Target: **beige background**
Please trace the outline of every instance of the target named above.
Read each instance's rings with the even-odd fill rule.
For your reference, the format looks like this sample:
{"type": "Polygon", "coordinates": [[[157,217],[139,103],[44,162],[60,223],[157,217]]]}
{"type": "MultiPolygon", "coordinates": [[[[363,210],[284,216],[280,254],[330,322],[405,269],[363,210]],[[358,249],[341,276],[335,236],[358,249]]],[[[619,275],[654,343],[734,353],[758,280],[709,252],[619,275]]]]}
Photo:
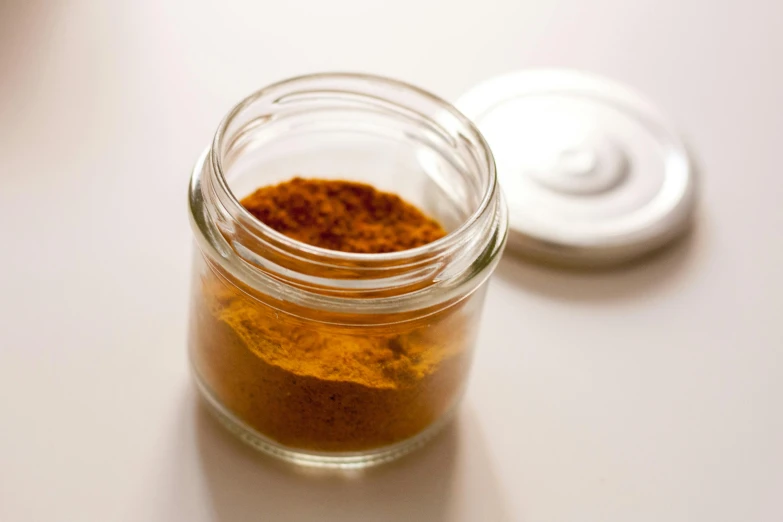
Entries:
{"type": "Polygon", "coordinates": [[[780,1],[600,0],[443,2],[359,0],[217,3],[180,1],[88,2],[0,1],[0,219],[3,226],[0,265],[0,521],[52,520],[203,521],[209,520],[472,521],[778,521],[783,519],[783,186],[783,5],[780,1]],[[533,267],[507,256],[492,282],[471,386],[459,419],[436,444],[395,465],[346,479],[294,475],[235,442],[202,413],[188,379],[185,346],[190,240],[184,199],[189,170],[229,106],[257,87],[294,74],[337,69],[382,73],[413,82],[452,100],[481,79],[513,69],[541,65],[586,68],[638,87],[674,119],[697,154],[704,181],[697,230],[685,243],[642,266],[600,274],[572,274],[533,267]]]}

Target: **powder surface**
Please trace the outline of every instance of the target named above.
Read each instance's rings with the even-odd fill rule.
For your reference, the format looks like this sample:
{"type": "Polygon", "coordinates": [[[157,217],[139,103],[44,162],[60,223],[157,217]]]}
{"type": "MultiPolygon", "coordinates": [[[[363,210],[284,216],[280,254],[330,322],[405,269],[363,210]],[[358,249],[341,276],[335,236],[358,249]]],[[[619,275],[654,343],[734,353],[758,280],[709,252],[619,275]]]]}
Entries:
{"type": "Polygon", "coordinates": [[[358,253],[382,253],[399,251],[422,246],[443,237],[446,233],[441,225],[396,195],[380,191],[370,185],[348,181],[295,178],[281,184],[260,188],[242,200],[242,205],[258,219],[275,230],[304,243],[333,250],[358,253]]]}

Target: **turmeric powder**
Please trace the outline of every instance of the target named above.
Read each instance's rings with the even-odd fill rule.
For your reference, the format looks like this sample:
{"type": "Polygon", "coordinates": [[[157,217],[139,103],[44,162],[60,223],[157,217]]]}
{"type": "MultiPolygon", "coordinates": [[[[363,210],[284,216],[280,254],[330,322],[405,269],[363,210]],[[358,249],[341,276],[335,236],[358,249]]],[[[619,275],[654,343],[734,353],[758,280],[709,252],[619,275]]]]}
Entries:
{"type": "MultiPolygon", "coordinates": [[[[253,296],[211,265],[202,280],[202,292],[196,297],[193,326],[193,361],[199,378],[213,396],[238,419],[264,437],[290,448],[332,452],[361,451],[387,446],[415,436],[445,414],[458,400],[466,375],[477,313],[463,313],[464,302],[421,318],[396,321],[388,317],[378,317],[373,326],[340,325],[319,321],[318,313],[302,317],[266,303],[263,296],[253,296]]],[[[400,198],[357,182],[295,179],[288,182],[261,188],[241,201],[251,214],[277,231],[308,244],[340,251],[370,253],[393,252],[424,245],[446,234],[440,225],[400,198]]]]}
{"type": "Polygon", "coordinates": [[[354,182],[295,178],[288,182],[261,188],[242,200],[242,204],[258,219],[272,228],[292,238],[308,244],[334,250],[358,253],[379,253],[400,251],[424,245],[444,236],[446,231],[435,221],[396,195],[379,191],[370,185],[354,182]]]}

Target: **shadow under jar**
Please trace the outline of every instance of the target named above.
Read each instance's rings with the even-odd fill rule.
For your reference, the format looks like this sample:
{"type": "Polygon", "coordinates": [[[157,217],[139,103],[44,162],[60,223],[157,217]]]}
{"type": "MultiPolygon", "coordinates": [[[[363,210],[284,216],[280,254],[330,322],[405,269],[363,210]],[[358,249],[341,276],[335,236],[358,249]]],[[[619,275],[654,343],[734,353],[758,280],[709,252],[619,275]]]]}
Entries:
{"type": "Polygon", "coordinates": [[[420,445],[447,421],[464,391],[488,279],[500,257],[506,240],[507,215],[490,150],[474,125],[448,103],[415,87],[380,77],[346,74],[323,74],[296,78],[264,88],[238,104],[220,125],[213,142],[194,168],[189,195],[191,223],[198,246],[194,261],[189,347],[196,383],[208,403],[227,428],[261,450],[295,463],[334,467],[361,467],[393,459],[420,445]],[[364,254],[327,250],[291,239],[260,222],[242,206],[240,199],[258,188],[296,177],[358,181],[397,194],[439,221],[449,234],[421,247],[392,253],[364,254]]]}

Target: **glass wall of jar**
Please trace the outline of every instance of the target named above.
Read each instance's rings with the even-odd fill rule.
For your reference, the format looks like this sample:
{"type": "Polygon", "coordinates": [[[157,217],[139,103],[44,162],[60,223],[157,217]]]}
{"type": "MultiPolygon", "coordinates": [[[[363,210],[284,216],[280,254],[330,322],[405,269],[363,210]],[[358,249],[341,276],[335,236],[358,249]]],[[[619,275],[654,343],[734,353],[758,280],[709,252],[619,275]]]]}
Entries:
{"type": "Polygon", "coordinates": [[[261,450],[296,463],[338,467],[364,466],[392,459],[418,446],[447,421],[463,393],[479,322],[487,280],[497,264],[506,240],[507,216],[491,153],[475,126],[448,103],[415,87],[381,77],[347,74],[323,74],[296,78],[264,88],[238,104],[220,125],[213,142],[194,168],[189,195],[191,223],[198,247],[194,262],[189,349],[196,382],[207,402],[227,427],[261,450]],[[298,242],[261,223],[239,201],[257,188],[285,181],[295,176],[358,181],[397,194],[438,220],[449,234],[422,247],[391,253],[369,254],[338,252],[298,242]]]}

